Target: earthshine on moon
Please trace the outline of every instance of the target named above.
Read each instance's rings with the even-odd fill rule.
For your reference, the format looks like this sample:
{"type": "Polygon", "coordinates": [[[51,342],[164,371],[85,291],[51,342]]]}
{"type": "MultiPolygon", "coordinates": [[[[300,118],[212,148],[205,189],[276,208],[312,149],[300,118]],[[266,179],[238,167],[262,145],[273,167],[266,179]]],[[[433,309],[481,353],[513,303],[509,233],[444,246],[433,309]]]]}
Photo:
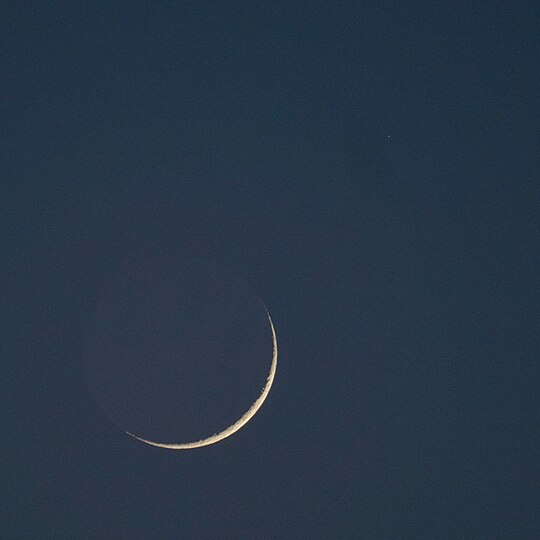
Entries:
{"type": "Polygon", "coordinates": [[[239,430],[250,421],[260,408],[266,399],[272,386],[276,373],[278,352],[276,332],[271,318],[267,311],[273,340],[273,356],[270,371],[265,385],[260,396],[239,420],[227,428],[220,432],[201,440],[185,443],[167,443],[151,441],[140,437],[132,433],[126,431],[127,434],[141,441],[150,445],[162,448],[177,450],[198,448],[210,445],[218,442],[230,436],[239,430]]]}

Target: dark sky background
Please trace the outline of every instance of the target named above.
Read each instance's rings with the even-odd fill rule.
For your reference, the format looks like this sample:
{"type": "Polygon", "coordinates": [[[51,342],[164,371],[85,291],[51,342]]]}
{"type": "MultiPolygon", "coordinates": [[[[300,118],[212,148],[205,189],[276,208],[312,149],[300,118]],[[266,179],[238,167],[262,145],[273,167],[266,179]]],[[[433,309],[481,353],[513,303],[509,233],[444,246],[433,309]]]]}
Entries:
{"type": "Polygon", "coordinates": [[[539,8],[536,2],[203,2],[6,2],[1,10],[0,287],[2,434],[2,535],[7,538],[198,538],[206,539],[539,538],[538,409],[539,8]],[[101,413],[84,379],[83,340],[90,315],[110,278],[139,257],[166,254],[178,257],[209,257],[244,277],[264,299],[277,327],[281,355],[274,389],[256,417],[241,432],[218,444],[194,451],[174,452],[153,448],[128,437],[101,413]]]}

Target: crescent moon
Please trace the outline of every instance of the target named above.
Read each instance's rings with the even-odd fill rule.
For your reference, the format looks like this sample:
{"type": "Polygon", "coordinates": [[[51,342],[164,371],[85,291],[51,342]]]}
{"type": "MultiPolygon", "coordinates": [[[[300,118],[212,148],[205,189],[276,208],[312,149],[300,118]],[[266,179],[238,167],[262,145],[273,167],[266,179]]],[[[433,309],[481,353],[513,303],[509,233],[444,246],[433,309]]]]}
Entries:
{"type": "Polygon", "coordinates": [[[261,407],[268,395],[272,386],[276,374],[278,353],[276,332],[271,318],[267,310],[267,315],[269,320],[273,339],[273,357],[271,366],[267,381],[259,397],[242,417],[236,422],[227,428],[220,432],[204,439],[198,441],[185,443],[167,443],[151,441],[138,436],[126,431],[127,434],[144,443],[154,446],[162,448],[177,450],[198,448],[214,444],[230,436],[239,430],[252,419],[261,407]]]}

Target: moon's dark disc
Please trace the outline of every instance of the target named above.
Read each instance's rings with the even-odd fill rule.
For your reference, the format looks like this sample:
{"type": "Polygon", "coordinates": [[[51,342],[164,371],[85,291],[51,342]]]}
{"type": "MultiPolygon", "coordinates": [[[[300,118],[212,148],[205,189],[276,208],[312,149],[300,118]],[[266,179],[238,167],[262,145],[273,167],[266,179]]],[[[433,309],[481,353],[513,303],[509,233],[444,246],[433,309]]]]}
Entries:
{"type": "Polygon", "coordinates": [[[85,360],[88,383],[99,404],[109,418],[122,429],[146,440],[190,442],[206,438],[225,429],[239,420],[260,396],[267,381],[273,354],[273,339],[267,313],[261,300],[241,279],[205,261],[178,262],[170,257],[136,265],[117,277],[103,294],[90,321],[85,342],[85,360]]]}

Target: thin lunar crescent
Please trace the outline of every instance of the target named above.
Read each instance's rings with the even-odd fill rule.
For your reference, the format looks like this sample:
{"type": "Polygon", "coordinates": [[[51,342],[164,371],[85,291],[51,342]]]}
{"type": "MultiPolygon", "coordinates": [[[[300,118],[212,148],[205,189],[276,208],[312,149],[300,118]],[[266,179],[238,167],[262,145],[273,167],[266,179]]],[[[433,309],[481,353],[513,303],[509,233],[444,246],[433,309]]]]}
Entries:
{"type": "Polygon", "coordinates": [[[145,443],[158,447],[177,450],[198,448],[210,445],[218,442],[230,436],[242,428],[255,415],[262,405],[270,392],[276,374],[278,353],[276,332],[271,318],[267,311],[273,338],[273,356],[270,371],[265,385],[260,396],[240,419],[229,427],[219,433],[198,441],[185,443],[165,443],[152,441],[144,439],[126,431],[127,434],[145,443]]]}

